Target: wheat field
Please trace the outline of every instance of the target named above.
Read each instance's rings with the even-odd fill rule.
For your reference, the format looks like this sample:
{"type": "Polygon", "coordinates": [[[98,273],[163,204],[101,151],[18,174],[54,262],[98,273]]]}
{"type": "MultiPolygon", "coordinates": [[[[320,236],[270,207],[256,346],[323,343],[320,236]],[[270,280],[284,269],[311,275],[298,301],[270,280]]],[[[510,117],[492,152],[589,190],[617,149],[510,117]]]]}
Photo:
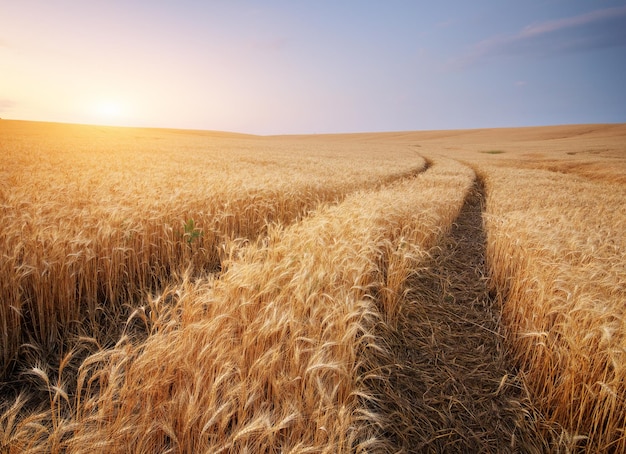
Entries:
{"type": "Polygon", "coordinates": [[[0,452],[210,452],[626,452],[626,327],[624,305],[626,290],[626,125],[578,125],[535,128],[266,137],[207,131],[100,127],[1,120],[0,129],[0,452]]]}

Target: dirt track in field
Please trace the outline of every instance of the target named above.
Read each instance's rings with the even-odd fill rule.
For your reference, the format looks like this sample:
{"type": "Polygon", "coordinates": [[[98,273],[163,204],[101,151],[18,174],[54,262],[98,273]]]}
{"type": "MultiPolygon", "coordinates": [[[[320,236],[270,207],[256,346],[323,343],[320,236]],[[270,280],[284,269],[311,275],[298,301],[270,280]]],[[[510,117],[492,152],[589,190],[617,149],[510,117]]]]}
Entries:
{"type": "Polygon", "coordinates": [[[384,428],[385,436],[399,452],[522,452],[533,451],[531,423],[522,390],[513,381],[514,373],[505,358],[503,339],[498,332],[498,309],[489,294],[484,261],[485,237],[482,221],[483,188],[479,181],[470,193],[453,227],[438,249],[434,249],[431,263],[427,263],[409,283],[409,291],[400,310],[403,315],[396,329],[382,328],[377,334],[387,341],[388,353],[375,358],[374,365],[389,378],[389,386],[373,383],[374,394],[378,396],[378,410],[389,415],[388,426],[384,428]]]}

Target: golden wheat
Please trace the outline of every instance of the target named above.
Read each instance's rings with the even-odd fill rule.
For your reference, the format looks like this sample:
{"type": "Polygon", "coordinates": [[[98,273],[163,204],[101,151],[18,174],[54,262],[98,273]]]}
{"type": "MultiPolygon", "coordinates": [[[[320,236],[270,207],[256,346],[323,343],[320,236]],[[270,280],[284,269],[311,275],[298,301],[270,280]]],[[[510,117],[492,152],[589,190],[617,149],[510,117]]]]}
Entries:
{"type": "Polygon", "coordinates": [[[505,298],[503,310],[504,325],[511,337],[512,350],[534,396],[535,403],[549,419],[562,425],[570,435],[571,445],[585,446],[589,452],[622,451],[626,449],[626,428],[624,417],[626,386],[626,316],[623,303],[626,296],[626,245],[624,230],[626,190],[623,186],[548,171],[490,168],[485,170],[488,199],[487,214],[488,247],[487,252],[494,285],[505,298]]]}
{"type": "Polygon", "coordinates": [[[395,318],[395,303],[404,278],[455,217],[474,176],[470,170],[446,160],[422,175],[377,190],[350,195],[339,205],[325,207],[290,227],[276,226],[269,230],[267,238],[233,252],[219,280],[185,281],[179,289],[170,292],[174,306],[160,309],[162,297],[152,301],[150,336],[138,343],[123,337],[116,347],[89,356],[79,369],[76,397],[63,412],[40,413],[40,417],[52,423],[54,436],[47,437],[43,449],[83,452],[95,450],[111,452],[172,450],[190,452],[355,452],[384,449],[384,441],[377,437],[378,421],[385,417],[367,408],[360,355],[368,348],[381,348],[369,332],[379,320],[395,318]]]}
{"type": "MultiPolygon", "coordinates": [[[[0,133],[0,353],[3,401],[0,405],[0,451],[11,452],[395,452],[388,431],[397,416],[381,390],[399,385],[385,371],[394,360],[386,334],[415,329],[406,336],[460,336],[450,330],[452,313],[427,311],[408,301],[407,294],[434,290],[412,286],[421,279],[444,279],[428,255],[444,247],[440,241],[458,215],[475,175],[464,162],[477,169],[486,187],[486,253],[493,290],[502,306],[502,328],[511,358],[519,368],[480,386],[499,396],[516,383],[536,407],[512,406],[520,414],[484,436],[499,433],[512,448],[617,452],[626,450],[624,418],[626,331],[623,303],[625,293],[623,125],[262,138],[214,132],[112,128],[2,121],[0,133]],[[424,326],[406,324],[418,310],[424,326]]],[[[402,429],[397,432],[446,437],[433,420],[402,414],[402,424],[425,424],[424,430],[402,429]]],[[[450,403],[444,419],[461,403],[452,395],[436,395],[436,376],[423,377],[434,397],[450,403]]],[[[457,355],[451,338],[445,354],[457,355]]],[[[500,335],[479,325],[482,335],[500,335]]]]}
{"type": "Polygon", "coordinates": [[[140,345],[122,353],[112,352],[122,364],[111,366],[110,357],[97,374],[106,375],[99,395],[94,398],[68,445],[73,452],[82,452],[83,446],[101,446],[112,452],[172,449],[187,452],[357,452],[384,448],[384,441],[376,438],[377,427],[385,416],[367,409],[363,402],[369,399],[363,388],[360,356],[367,348],[380,348],[371,334],[371,327],[382,319],[394,317],[392,299],[386,296],[382,314],[374,296],[383,290],[396,291],[395,285],[388,289],[384,271],[389,271],[390,259],[395,256],[394,282],[399,282],[397,274],[408,274],[412,267],[400,270],[401,259],[413,263],[453,220],[472,181],[472,172],[450,163],[418,177],[373,193],[358,193],[336,206],[327,208],[289,228],[272,231],[267,241],[243,250],[218,281],[184,294],[175,324],[168,317],[159,323],[169,328],[157,332],[140,345]]]}
{"type": "Polygon", "coordinates": [[[145,293],[165,286],[170,276],[191,266],[197,273],[215,271],[219,266],[224,244],[234,238],[255,238],[271,223],[284,224],[298,219],[323,202],[338,200],[359,187],[372,187],[419,170],[425,162],[420,157],[399,151],[386,158],[372,151],[372,146],[338,148],[330,146],[304,152],[289,142],[263,146],[263,142],[198,134],[183,135],[170,131],[148,135],[140,130],[60,125],[24,125],[20,122],[4,122],[2,165],[8,175],[1,190],[3,211],[0,241],[2,277],[0,318],[3,329],[1,371],[11,369],[19,343],[34,342],[49,351],[67,352],[68,347],[57,343],[76,320],[84,318],[96,333],[101,327],[103,317],[127,316],[123,305],[139,301],[145,293]],[[22,333],[22,320],[33,329],[22,333]],[[397,160],[399,156],[409,157],[411,163],[397,160]]]}

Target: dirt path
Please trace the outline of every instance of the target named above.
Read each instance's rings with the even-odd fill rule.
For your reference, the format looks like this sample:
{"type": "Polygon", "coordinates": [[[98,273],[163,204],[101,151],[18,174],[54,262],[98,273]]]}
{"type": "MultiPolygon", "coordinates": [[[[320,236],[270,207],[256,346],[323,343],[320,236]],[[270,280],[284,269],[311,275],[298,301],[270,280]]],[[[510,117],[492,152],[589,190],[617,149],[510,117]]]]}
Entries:
{"type": "Polygon", "coordinates": [[[441,248],[436,250],[432,260],[409,283],[410,291],[401,308],[403,316],[396,330],[386,329],[377,333],[388,342],[389,354],[380,356],[375,364],[383,374],[389,377],[389,387],[378,383],[379,409],[390,415],[385,435],[399,452],[532,452],[532,435],[527,426],[521,390],[511,382],[512,372],[504,357],[503,340],[498,333],[498,312],[486,288],[484,257],[485,234],[482,227],[482,204],[484,196],[481,184],[477,183],[466,201],[456,222],[441,248]]]}

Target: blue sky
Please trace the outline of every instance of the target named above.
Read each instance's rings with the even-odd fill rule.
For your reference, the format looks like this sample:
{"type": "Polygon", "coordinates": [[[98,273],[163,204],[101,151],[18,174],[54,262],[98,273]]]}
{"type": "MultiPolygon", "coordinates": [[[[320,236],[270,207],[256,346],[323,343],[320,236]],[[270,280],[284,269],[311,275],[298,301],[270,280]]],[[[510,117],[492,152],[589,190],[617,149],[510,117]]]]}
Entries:
{"type": "Polygon", "coordinates": [[[626,122],[626,1],[545,0],[541,1],[275,1],[122,1],[92,2],[72,0],[44,1],[24,0],[0,5],[0,118],[224,130],[263,134],[445,129],[580,123],[626,122]]]}

